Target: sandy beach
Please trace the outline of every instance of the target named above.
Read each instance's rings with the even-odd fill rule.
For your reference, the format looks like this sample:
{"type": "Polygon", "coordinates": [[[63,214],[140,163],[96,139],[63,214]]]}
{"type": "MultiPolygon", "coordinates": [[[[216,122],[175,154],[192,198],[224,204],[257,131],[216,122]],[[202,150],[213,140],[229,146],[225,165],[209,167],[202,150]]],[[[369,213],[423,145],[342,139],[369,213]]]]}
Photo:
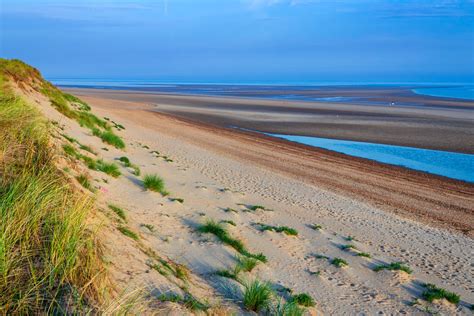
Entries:
{"type": "MultiPolygon", "coordinates": [[[[164,180],[172,196],[185,199],[181,203],[143,191],[138,181],[131,175],[99,184],[105,193],[98,198],[104,203],[113,203],[123,206],[129,214],[129,223],[152,248],[189,267],[219,296],[232,298],[232,281],[213,275],[214,270],[232,267],[232,250],[209,236],[196,233],[196,227],[207,219],[233,221],[237,226],[227,225],[231,234],[243,240],[253,252],[264,252],[269,262],[258,266],[256,274],[283,290],[289,288],[296,292],[308,292],[318,301],[318,310],[324,314],[388,313],[405,314],[420,313],[425,304],[411,304],[423,291],[422,282],[433,283],[460,294],[464,300],[460,306],[437,304],[434,308],[446,314],[468,313],[467,308],[474,300],[471,256],[474,250],[472,239],[474,229],[473,186],[465,183],[354,158],[245,132],[226,129],[156,112],[156,107],[140,100],[133,102],[82,91],[79,96],[89,103],[95,113],[124,125],[126,129],[121,133],[129,146],[125,153],[146,173],[157,172],[164,180]],[[373,272],[375,265],[403,261],[415,271],[411,275],[391,271],[373,272]],[[298,236],[259,230],[257,223],[279,226],[284,224],[297,230],[298,236]],[[347,261],[348,267],[338,268],[331,264],[331,258],[341,258],[347,261]],[[271,210],[245,211],[250,205],[262,205],[271,210]],[[151,224],[157,229],[153,234],[144,230],[143,223],[151,224]],[[343,246],[350,243],[358,250],[341,250],[343,246]],[[369,253],[371,258],[358,256],[358,252],[369,253]],[[311,229],[312,224],[321,225],[321,230],[311,229]],[[228,207],[236,211],[225,212],[228,207]]],[[[142,284],[146,274],[146,264],[136,257],[125,271],[117,272],[123,284],[142,284]]],[[[70,130],[73,136],[99,150],[101,143],[78,128],[70,130]]],[[[100,153],[108,160],[115,159],[124,154],[114,149],[100,153]]],[[[119,259],[120,243],[113,245],[119,259]]]]}

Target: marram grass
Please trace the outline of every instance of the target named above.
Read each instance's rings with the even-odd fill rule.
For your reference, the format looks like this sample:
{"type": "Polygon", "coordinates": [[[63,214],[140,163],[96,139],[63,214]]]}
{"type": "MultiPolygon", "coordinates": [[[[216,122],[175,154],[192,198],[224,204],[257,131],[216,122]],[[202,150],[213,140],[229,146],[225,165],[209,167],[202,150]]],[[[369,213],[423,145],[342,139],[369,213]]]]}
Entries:
{"type": "Polygon", "coordinates": [[[86,228],[86,218],[93,209],[93,201],[72,187],[53,163],[54,149],[50,146],[48,125],[36,109],[14,95],[9,83],[14,80],[17,86],[21,87],[26,77],[41,78],[38,71],[19,61],[8,61],[0,58],[0,314],[80,314],[93,313],[99,309],[106,284],[100,245],[93,234],[86,228]]]}

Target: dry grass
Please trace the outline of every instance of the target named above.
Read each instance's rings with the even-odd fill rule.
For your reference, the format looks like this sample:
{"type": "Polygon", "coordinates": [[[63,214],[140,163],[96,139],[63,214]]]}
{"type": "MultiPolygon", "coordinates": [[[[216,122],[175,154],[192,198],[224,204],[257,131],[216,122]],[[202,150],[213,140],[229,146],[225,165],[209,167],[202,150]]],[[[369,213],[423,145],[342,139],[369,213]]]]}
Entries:
{"type": "Polygon", "coordinates": [[[0,314],[86,314],[99,310],[103,292],[106,286],[102,256],[102,248],[95,237],[86,227],[86,219],[93,209],[93,201],[87,196],[83,195],[66,181],[63,173],[53,164],[54,150],[50,145],[48,125],[36,109],[15,96],[8,83],[13,80],[19,86],[25,86],[41,79],[38,71],[19,61],[8,61],[0,58],[0,314]]]}

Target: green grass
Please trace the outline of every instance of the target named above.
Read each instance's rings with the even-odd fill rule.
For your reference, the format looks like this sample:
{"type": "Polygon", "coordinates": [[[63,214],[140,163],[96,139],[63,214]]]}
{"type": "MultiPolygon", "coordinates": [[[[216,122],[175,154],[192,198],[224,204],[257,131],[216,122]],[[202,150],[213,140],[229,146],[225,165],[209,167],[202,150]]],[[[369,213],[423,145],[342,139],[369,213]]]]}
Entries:
{"type": "Polygon", "coordinates": [[[118,227],[118,229],[121,233],[130,238],[137,241],[139,240],[139,236],[134,232],[132,231],[128,228],[124,226],[122,226],[118,227]]]}
{"type": "Polygon", "coordinates": [[[96,155],[98,154],[94,151],[93,151],[91,147],[86,145],[80,144],[79,143],[79,148],[82,150],[86,151],[92,154],[96,155]]]}
{"type": "Polygon", "coordinates": [[[181,203],[181,204],[184,203],[184,199],[180,198],[169,198],[169,200],[173,202],[175,201],[181,203]]]}
{"type": "Polygon", "coordinates": [[[352,241],[356,239],[354,237],[349,235],[350,236],[345,237],[344,239],[348,241],[352,241]]]}
{"type": "Polygon", "coordinates": [[[119,162],[120,160],[124,165],[126,167],[132,168],[134,170],[134,174],[137,176],[139,176],[141,173],[140,168],[136,165],[132,164],[128,158],[124,156],[123,156],[119,158],[119,162]]]}
{"type": "Polygon", "coordinates": [[[232,279],[237,280],[238,276],[238,272],[234,270],[227,270],[223,269],[215,272],[216,275],[223,277],[232,279]]]}
{"type": "Polygon", "coordinates": [[[118,159],[118,160],[122,162],[123,162],[126,167],[130,166],[130,162],[129,158],[128,158],[124,156],[123,156],[118,159]]]}
{"type": "Polygon", "coordinates": [[[407,266],[399,262],[392,262],[394,263],[379,265],[373,268],[373,270],[377,272],[382,270],[401,271],[408,273],[406,274],[411,274],[412,272],[412,270],[407,266]]]}
{"type": "Polygon", "coordinates": [[[94,192],[94,190],[90,181],[88,177],[84,174],[80,174],[80,175],[76,177],[77,181],[85,188],[91,191],[92,192],[94,192]]]}
{"type": "Polygon", "coordinates": [[[336,267],[341,268],[348,265],[348,263],[343,259],[339,258],[335,258],[331,260],[331,264],[335,265],[336,267]]]}
{"type": "Polygon", "coordinates": [[[228,212],[232,212],[237,213],[237,210],[236,210],[232,208],[226,208],[225,207],[224,212],[230,213],[228,212]]]}
{"type": "Polygon", "coordinates": [[[146,227],[150,232],[154,232],[155,230],[155,229],[154,225],[148,224],[141,224],[142,227],[146,227]]]}
{"type": "Polygon", "coordinates": [[[275,226],[258,223],[257,225],[261,226],[258,228],[262,231],[272,231],[280,233],[282,232],[286,234],[286,235],[297,236],[298,234],[297,230],[286,226],[275,226]]]}
{"type": "Polygon", "coordinates": [[[457,294],[453,292],[448,291],[444,289],[440,288],[433,284],[424,284],[425,290],[422,294],[422,297],[429,302],[433,302],[434,300],[441,299],[445,299],[449,302],[453,304],[459,304],[460,300],[460,296],[457,294]]]}
{"type": "Polygon", "coordinates": [[[283,303],[281,299],[280,299],[277,304],[272,310],[272,311],[271,315],[278,316],[303,316],[305,312],[305,309],[294,302],[287,302],[283,303]]]}
{"type": "Polygon", "coordinates": [[[311,224],[310,227],[311,228],[314,230],[321,230],[323,227],[321,225],[317,224],[311,224]]]}
{"type": "Polygon", "coordinates": [[[254,281],[244,284],[243,303],[246,309],[259,313],[258,312],[268,309],[270,306],[274,293],[269,283],[265,282],[262,282],[258,280],[254,280],[254,281]]]}
{"type": "Polygon", "coordinates": [[[230,224],[228,225],[236,226],[236,223],[234,221],[230,220],[222,220],[221,223],[230,224]]]}
{"type": "Polygon", "coordinates": [[[299,293],[301,294],[294,295],[291,297],[289,301],[297,303],[299,305],[307,307],[312,307],[316,305],[316,304],[314,300],[309,294],[305,293],[299,293]]]}
{"type": "Polygon", "coordinates": [[[66,144],[62,146],[65,153],[69,156],[76,159],[79,159],[81,156],[76,150],[74,147],[68,144],[66,144]]]}
{"type": "Polygon", "coordinates": [[[78,141],[76,139],[65,134],[61,134],[63,137],[71,143],[77,143],[78,141]]]}
{"type": "Polygon", "coordinates": [[[199,232],[204,233],[209,233],[213,234],[222,242],[230,246],[236,250],[236,251],[245,256],[256,259],[263,262],[267,261],[266,257],[262,254],[253,254],[248,251],[244,246],[243,242],[230,236],[227,230],[219,223],[218,223],[213,220],[208,220],[205,224],[200,226],[198,229],[199,232]]]}
{"type": "Polygon", "coordinates": [[[121,173],[118,166],[114,163],[109,163],[105,162],[101,159],[97,161],[96,162],[96,169],[105,173],[111,176],[116,178],[120,176],[122,174],[121,173]]]}
{"type": "Polygon", "coordinates": [[[355,255],[357,256],[369,258],[371,258],[371,255],[368,253],[362,252],[360,252],[355,255]]]}
{"type": "Polygon", "coordinates": [[[165,196],[169,194],[165,189],[165,187],[163,179],[156,175],[145,175],[143,180],[143,184],[146,190],[148,190],[158,192],[165,196]]]}
{"type": "Polygon", "coordinates": [[[236,270],[238,271],[251,272],[258,264],[259,262],[260,261],[255,258],[253,258],[245,256],[238,256],[236,257],[237,261],[236,270]]]}
{"type": "Polygon", "coordinates": [[[247,208],[247,209],[251,211],[264,210],[264,211],[267,210],[264,206],[258,205],[252,205],[247,208]]]}
{"type": "Polygon", "coordinates": [[[111,204],[109,204],[108,207],[118,216],[122,219],[126,221],[126,216],[125,211],[121,208],[115,205],[111,204]]]}
{"type": "Polygon", "coordinates": [[[89,228],[96,229],[85,222],[94,208],[92,198],[76,189],[65,177],[64,173],[55,166],[56,152],[50,141],[52,130],[45,119],[34,105],[29,104],[13,91],[11,81],[17,87],[41,91],[46,83],[37,70],[17,60],[0,60],[0,313],[8,315],[42,315],[67,313],[76,314],[99,313],[100,304],[108,284],[104,272],[104,263],[102,259],[102,247],[89,228]]]}
{"type": "Polygon", "coordinates": [[[103,131],[105,132],[101,132],[100,135],[98,135],[102,140],[102,141],[115,147],[119,149],[123,149],[125,148],[125,144],[121,137],[115,134],[111,131],[103,131]]]}
{"type": "Polygon", "coordinates": [[[347,251],[351,249],[354,249],[355,251],[356,247],[354,245],[350,244],[346,244],[344,245],[340,245],[340,249],[343,250],[347,251]]]}
{"type": "Polygon", "coordinates": [[[329,257],[321,254],[316,254],[314,255],[316,259],[329,259],[329,257]]]}
{"type": "Polygon", "coordinates": [[[172,302],[180,304],[192,311],[198,312],[204,312],[210,308],[209,304],[201,302],[189,293],[186,293],[183,298],[183,296],[173,293],[170,293],[166,294],[161,294],[161,295],[157,297],[157,299],[163,302],[172,302]]]}

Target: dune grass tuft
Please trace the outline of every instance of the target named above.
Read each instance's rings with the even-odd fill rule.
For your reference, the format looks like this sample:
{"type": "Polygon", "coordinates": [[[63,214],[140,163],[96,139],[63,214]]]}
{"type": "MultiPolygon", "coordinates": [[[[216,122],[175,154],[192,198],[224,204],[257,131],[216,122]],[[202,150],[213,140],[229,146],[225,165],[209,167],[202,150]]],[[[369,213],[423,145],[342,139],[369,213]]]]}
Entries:
{"type": "Polygon", "coordinates": [[[323,228],[322,225],[316,224],[311,224],[310,227],[311,228],[314,230],[321,230],[323,228]]]}
{"type": "Polygon", "coordinates": [[[119,149],[121,149],[125,148],[125,144],[121,137],[115,134],[111,131],[105,131],[101,133],[100,133],[99,137],[103,140],[102,141],[115,147],[119,149]]]}
{"type": "Polygon", "coordinates": [[[347,251],[351,249],[354,249],[355,251],[356,247],[354,245],[350,244],[346,244],[344,245],[340,245],[340,249],[343,250],[347,251]]]}
{"type": "Polygon", "coordinates": [[[169,194],[165,189],[165,187],[163,179],[156,175],[145,175],[143,180],[143,184],[145,188],[145,189],[161,193],[164,197],[165,196],[169,194]]]}
{"type": "Polygon", "coordinates": [[[227,230],[219,223],[214,221],[215,220],[210,219],[203,225],[198,228],[198,231],[202,233],[211,233],[215,235],[219,240],[233,248],[241,254],[248,257],[256,259],[263,262],[267,261],[266,257],[262,253],[257,254],[253,254],[248,251],[244,246],[243,242],[230,236],[227,230]]]}
{"type": "Polygon", "coordinates": [[[115,205],[111,204],[108,205],[108,206],[115,214],[121,218],[121,219],[126,220],[126,216],[125,211],[121,208],[115,205]]]}
{"type": "Polygon", "coordinates": [[[122,174],[121,173],[118,167],[115,163],[108,163],[104,161],[101,159],[100,159],[96,161],[96,170],[103,172],[115,178],[120,176],[122,174]]]}
{"type": "Polygon", "coordinates": [[[331,264],[335,265],[336,267],[341,268],[348,265],[348,263],[343,259],[339,258],[335,258],[331,260],[331,264]]]}
{"type": "Polygon", "coordinates": [[[305,312],[305,309],[294,302],[288,302],[282,303],[284,302],[280,299],[277,303],[275,307],[272,308],[271,315],[278,316],[303,316],[305,312]]]}
{"type": "Polygon", "coordinates": [[[445,299],[449,302],[453,304],[459,304],[460,300],[460,296],[457,294],[453,292],[448,291],[444,289],[440,288],[433,284],[424,284],[425,290],[422,294],[422,297],[426,300],[430,302],[433,302],[434,300],[441,299],[445,299]]]}
{"type": "Polygon", "coordinates": [[[290,302],[294,302],[298,304],[299,305],[307,307],[312,307],[316,305],[316,304],[314,300],[309,294],[305,293],[299,293],[301,294],[294,295],[290,298],[290,302]]]}
{"type": "Polygon", "coordinates": [[[116,178],[120,176],[122,174],[121,173],[118,167],[115,163],[109,163],[105,162],[101,159],[96,162],[96,169],[105,173],[111,176],[116,178]]]}
{"type": "Polygon", "coordinates": [[[136,165],[131,163],[128,157],[123,156],[118,159],[118,160],[122,162],[125,167],[131,168],[135,171],[133,173],[137,176],[139,176],[141,173],[140,168],[136,165]]]}
{"type": "Polygon", "coordinates": [[[0,59],[0,313],[8,315],[39,315],[68,313],[73,314],[98,314],[103,293],[107,286],[107,280],[103,272],[102,248],[97,239],[88,228],[91,224],[85,221],[93,210],[93,200],[70,184],[54,163],[55,155],[54,149],[50,141],[50,127],[36,108],[17,96],[9,83],[13,80],[18,88],[28,84],[39,91],[47,84],[37,70],[17,60],[0,59]]]}
{"type": "Polygon", "coordinates": [[[77,181],[85,188],[92,192],[94,192],[94,188],[93,188],[88,176],[84,174],[80,174],[80,175],[76,177],[77,181]]]}
{"type": "Polygon", "coordinates": [[[355,255],[357,256],[369,258],[371,258],[371,255],[368,253],[364,252],[360,252],[355,255]]]}
{"type": "Polygon", "coordinates": [[[236,223],[234,221],[230,220],[222,220],[221,223],[230,224],[228,225],[236,226],[236,223]]]}
{"type": "Polygon", "coordinates": [[[293,236],[297,236],[298,234],[297,230],[286,226],[275,226],[258,223],[257,225],[261,226],[260,227],[259,229],[262,231],[272,231],[280,233],[281,232],[285,233],[287,235],[293,236]]]}
{"type": "Polygon", "coordinates": [[[243,303],[246,308],[251,311],[257,312],[257,313],[269,308],[273,297],[274,293],[269,283],[260,281],[256,279],[256,280],[244,284],[244,288],[243,303]]]}
{"type": "Polygon", "coordinates": [[[236,268],[238,271],[251,272],[258,264],[259,262],[260,261],[255,258],[253,258],[245,256],[237,256],[237,263],[236,268]]]}
{"type": "Polygon", "coordinates": [[[121,226],[117,228],[121,233],[128,237],[137,241],[138,239],[139,241],[139,236],[134,232],[132,231],[128,228],[124,226],[121,226]]]}
{"type": "Polygon", "coordinates": [[[392,262],[394,263],[380,265],[376,266],[373,270],[377,272],[383,270],[402,271],[408,273],[406,274],[411,274],[412,272],[412,270],[407,266],[400,262],[392,262]]]}

